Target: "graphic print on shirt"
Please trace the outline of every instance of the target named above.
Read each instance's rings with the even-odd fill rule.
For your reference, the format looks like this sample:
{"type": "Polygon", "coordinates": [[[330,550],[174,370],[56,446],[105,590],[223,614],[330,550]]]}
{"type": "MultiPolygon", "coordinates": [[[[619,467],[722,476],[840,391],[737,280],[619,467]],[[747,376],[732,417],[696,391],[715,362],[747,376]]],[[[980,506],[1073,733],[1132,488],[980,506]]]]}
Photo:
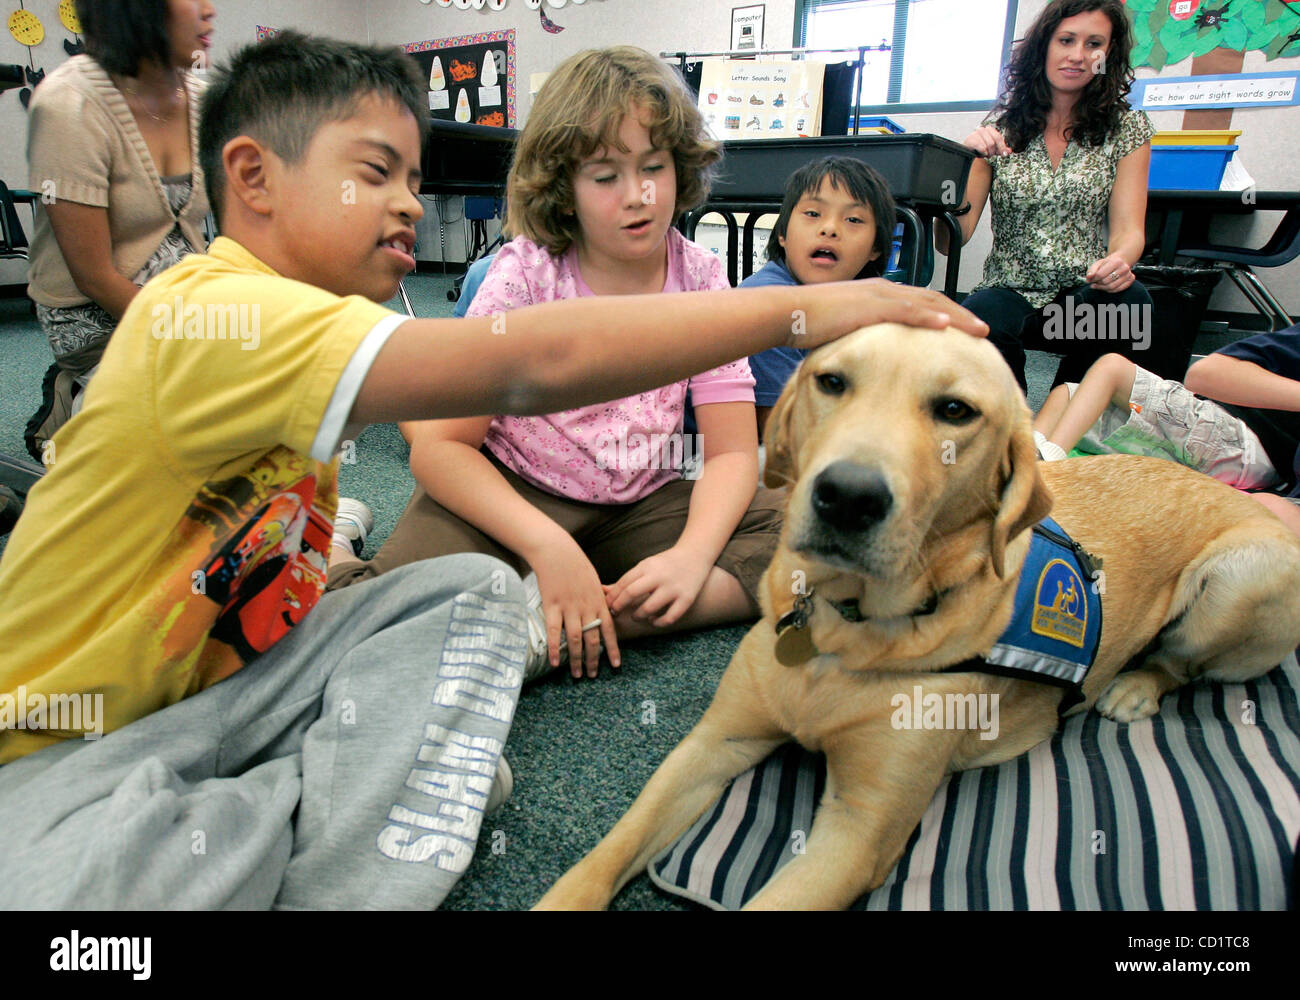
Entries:
{"type": "Polygon", "coordinates": [[[158,618],[165,650],[179,655],[165,656],[163,662],[175,663],[186,651],[201,648],[190,689],[199,690],[225,678],[285,636],[317,602],[324,588],[333,520],[337,504],[336,465],[325,466],[282,446],[263,454],[247,472],[202,486],[177,527],[177,543],[192,551],[195,558],[182,561],[182,576],[172,580],[158,618]]]}

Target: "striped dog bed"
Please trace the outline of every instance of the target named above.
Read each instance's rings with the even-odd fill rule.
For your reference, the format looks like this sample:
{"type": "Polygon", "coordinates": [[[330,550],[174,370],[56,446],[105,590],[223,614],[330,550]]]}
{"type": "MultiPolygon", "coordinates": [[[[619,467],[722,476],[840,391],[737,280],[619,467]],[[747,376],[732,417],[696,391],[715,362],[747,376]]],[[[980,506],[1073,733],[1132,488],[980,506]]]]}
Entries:
{"type": "MultiPolygon", "coordinates": [[[[1291,880],[1300,821],[1300,669],[1293,653],[1281,667],[1247,684],[1193,683],[1166,697],[1157,716],[1121,726],[1092,711],[1067,719],[1051,740],[1002,765],[953,774],[941,787],[883,886],[857,900],[856,909],[1054,910],[1126,910],[1285,909],[1291,880]]],[[[720,800],[677,841],[651,861],[650,876],[662,889],[717,909],[738,909],[803,845],[825,785],[825,758],[790,743],[732,782],[720,800]]]]}

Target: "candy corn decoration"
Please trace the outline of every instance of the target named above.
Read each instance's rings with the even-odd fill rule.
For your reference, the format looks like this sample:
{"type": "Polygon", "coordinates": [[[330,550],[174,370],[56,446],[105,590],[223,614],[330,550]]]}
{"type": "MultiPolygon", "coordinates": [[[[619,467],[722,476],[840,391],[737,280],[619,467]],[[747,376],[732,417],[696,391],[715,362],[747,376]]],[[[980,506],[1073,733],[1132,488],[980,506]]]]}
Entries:
{"type": "Polygon", "coordinates": [[[469,101],[465,89],[461,88],[459,91],[455,109],[454,117],[457,122],[466,123],[470,122],[471,118],[471,111],[469,101]]]}
{"type": "Polygon", "coordinates": [[[45,37],[45,31],[42,23],[36,15],[24,9],[20,9],[11,13],[8,19],[8,25],[10,33],[18,42],[29,47],[39,45],[45,37]]]}
{"type": "Polygon", "coordinates": [[[490,50],[485,55],[480,80],[481,85],[485,87],[495,86],[498,78],[494,55],[490,50]]]}
{"type": "Polygon", "coordinates": [[[74,0],[61,0],[58,7],[60,19],[65,28],[75,34],[82,34],[82,28],[76,12],[74,0]]]}
{"type": "Polygon", "coordinates": [[[446,86],[446,81],[440,57],[434,56],[432,63],[429,81],[429,89],[432,91],[443,90],[446,86]]]}

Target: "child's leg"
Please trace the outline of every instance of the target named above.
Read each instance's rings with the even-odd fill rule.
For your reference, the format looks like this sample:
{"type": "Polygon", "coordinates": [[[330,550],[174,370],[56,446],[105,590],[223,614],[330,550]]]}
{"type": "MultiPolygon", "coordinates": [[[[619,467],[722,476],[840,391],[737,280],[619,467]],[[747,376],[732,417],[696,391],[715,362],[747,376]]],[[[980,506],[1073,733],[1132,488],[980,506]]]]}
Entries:
{"type": "Polygon", "coordinates": [[[269,652],[205,691],[92,742],[68,741],[0,767],[0,881],[8,901],[29,908],[393,908],[427,909],[437,906],[468,865],[518,695],[527,645],[520,580],[507,566],[482,556],[459,556],[401,568],[365,586],[325,595],[299,626],[269,652]]]}
{"type": "MultiPolygon", "coordinates": [[[[618,637],[634,638],[754,619],[759,613],[758,584],[778,545],[785,499],[784,492],[759,487],[748,509],[709,574],[691,608],[671,626],[661,627],[633,618],[630,610],[615,618],[618,637]]],[[[632,506],[617,519],[601,527],[599,533],[578,539],[605,583],[613,583],[643,559],[672,547],[680,537],[688,515],[693,482],[681,480],[668,484],[632,506]]]]}
{"type": "Polygon", "coordinates": [[[1097,360],[1088,370],[1052,430],[1046,433],[1048,440],[1059,446],[1066,452],[1072,449],[1112,404],[1127,409],[1133,388],[1136,366],[1120,354],[1107,354],[1097,360]]]}
{"type": "Polygon", "coordinates": [[[510,564],[521,574],[528,571],[513,553],[479,530],[444,508],[417,487],[393,531],[372,560],[363,561],[341,546],[332,544],[327,576],[327,590],[335,590],[368,580],[414,562],[459,553],[477,553],[492,556],[510,564]]]}
{"type": "Polygon", "coordinates": [[[1051,390],[1039,412],[1033,419],[1033,429],[1049,439],[1070,402],[1071,398],[1068,386],[1063,384],[1051,390]]]}

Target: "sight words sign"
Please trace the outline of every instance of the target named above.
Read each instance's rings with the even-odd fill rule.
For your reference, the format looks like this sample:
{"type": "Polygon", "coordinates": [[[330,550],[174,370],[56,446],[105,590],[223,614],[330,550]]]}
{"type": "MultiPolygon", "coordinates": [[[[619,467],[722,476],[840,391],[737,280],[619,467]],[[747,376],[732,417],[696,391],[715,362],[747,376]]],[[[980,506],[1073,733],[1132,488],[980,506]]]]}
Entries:
{"type": "Polygon", "coordinates": [[[1300,73],[1241,74],[1171,78],[1151,78],[1134,81],[1131,103],[1135,107],[1150,111],[1171,108],[1184,109],[1285,106],[1297,104],[1297,83],[1300,73]]]}

